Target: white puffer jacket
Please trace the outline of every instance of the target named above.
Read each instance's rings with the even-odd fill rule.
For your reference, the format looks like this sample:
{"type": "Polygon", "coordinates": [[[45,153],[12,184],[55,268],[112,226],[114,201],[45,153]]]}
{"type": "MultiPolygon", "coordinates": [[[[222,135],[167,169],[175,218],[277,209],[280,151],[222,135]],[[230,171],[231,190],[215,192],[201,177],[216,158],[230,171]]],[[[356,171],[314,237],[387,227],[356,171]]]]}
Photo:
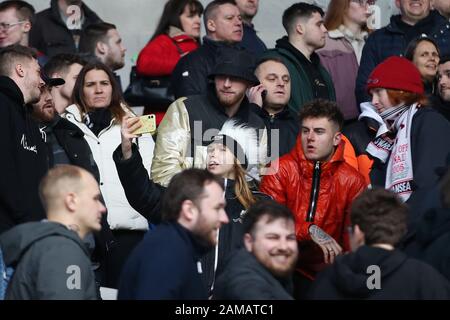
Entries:
{"type": "MultiPolygon", "coordinates": [[[[125,193],[120,181],[112,156],[113,152],[121,142],[121,129],[120,124],[115,124],[111,120],[111,124],[100,132],[98,137],[86,126],[82,120],[80,111],[74,103],[66,109],[66,111],[62,116],[79,127],[83,131],[85,139],[89,144],[100,173],[100,187],[108,212],[108,222],[112,230],[118,230],[122,229],[131,230],[148,230],[148,220],[141,215],[131,207],[126,198],[125,193]]],[[[151,163],[153,157],[154,141],[150,134],[144,134],[139,138],[137,142],[144,166],[150,174],[151,163]]]]}

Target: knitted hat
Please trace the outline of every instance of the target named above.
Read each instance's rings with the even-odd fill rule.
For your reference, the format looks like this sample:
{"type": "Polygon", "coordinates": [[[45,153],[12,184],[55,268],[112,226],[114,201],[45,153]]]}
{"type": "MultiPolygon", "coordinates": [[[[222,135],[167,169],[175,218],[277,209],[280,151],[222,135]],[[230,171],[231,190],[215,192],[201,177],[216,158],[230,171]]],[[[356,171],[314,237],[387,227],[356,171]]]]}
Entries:
{"type": "Polygon", "coordinates": [[[220,143],[226,146],[240,162],[244,169],[249,169],[250,166],[262,162],[264,153],[260,152],[259,144],[257,136],[257,129],[240,124],[239,124],[234,120],[227,120],[223,125],[219,133],[212,138],[212,143],[220,143]]]}
{"type": "Polygon", "coordinates": [[[393,89],[406,91],[419,94],[424,94],[424,89],[422,79],[418,70],[414,64],[405,58],[396,56],[393,56],[388,58],[381,63],[377,65],[370,75],[367,81],[367,90],[370,94],[370,89],[376,88],[393,89]]]}

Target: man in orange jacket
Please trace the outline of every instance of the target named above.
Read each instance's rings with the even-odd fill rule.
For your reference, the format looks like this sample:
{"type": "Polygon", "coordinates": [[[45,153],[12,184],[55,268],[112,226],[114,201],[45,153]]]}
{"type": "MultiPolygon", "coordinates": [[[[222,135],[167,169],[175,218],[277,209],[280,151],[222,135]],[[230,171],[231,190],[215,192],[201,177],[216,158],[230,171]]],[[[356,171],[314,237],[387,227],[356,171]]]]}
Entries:
{"type": "Polygon", "coordinates": [[[343,116],[334,102],[319,99],[305,105],[300,114],[301,129],[296,145],[292,151],[279,159],[277,174],[264,176],[261,185],[261,191],[270,195],[278,202],[287,206],[294,213],[296,222],[296,235],[299,246],[299,257],[295,279],[295,288],[294,297],[299,298],[303,297],[317,272],[321,271],[327,264],[332,263],[337,255],[349,250],[349,241],[347,229],[350,225],[349,210],[353,199],[366,187],[366,183],[361,174],[344,160],[344,149],[345,143],[342,139],[341,129],[344,121],[343,116]]]}

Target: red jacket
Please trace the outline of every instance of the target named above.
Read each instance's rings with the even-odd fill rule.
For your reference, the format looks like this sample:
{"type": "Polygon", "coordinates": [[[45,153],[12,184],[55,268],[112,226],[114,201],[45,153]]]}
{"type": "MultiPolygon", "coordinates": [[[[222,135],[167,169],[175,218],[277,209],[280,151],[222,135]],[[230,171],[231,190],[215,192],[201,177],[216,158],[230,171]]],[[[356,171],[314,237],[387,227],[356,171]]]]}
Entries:
{"type": "Polygon", "coordinates": [[[194,39],[184,34],[180,34],[171,38],[166,33],[158,36],[151,41],[143,48],[139,54],[136,66],[138,74],[149,76],[158,76],[171,75],[181,56],[174,42],[175,41],[183,53],[191,52],[199,47],[199,43],[194,39]]]}
{"type": "Polygon", "coordinates": [[[300,135],[295,146],[290,153],[285,155],[279,159],[279,166],[277,174],[264,176],[261,183],[261,191],[271,196],[278,202],[288,207],[295,214],[296,226],[296,234],[299,245],[299,253],[298,270],[306,276],[313,279],[316,273],[325,267],[322,249],[312,241],[308,231],[311,224],[317,225],[337,241],[344,251],[349,251],[349,241],[347,229],[350,224],[349,210],[353,200],[366,186],[364,178],[351,166],[344,161],[344,150],[345,142],[341,141],[331,160],[324,163],[316,163],[306,160],[302,149],[300,135]],[[315,211],[311,214],[312,222],[307,222],[307,217],[310,210],[311,192],[314,182],[316,182],[318,194],[315,211]],[[314,180],[314,172],[317,178],[314,180]]]}

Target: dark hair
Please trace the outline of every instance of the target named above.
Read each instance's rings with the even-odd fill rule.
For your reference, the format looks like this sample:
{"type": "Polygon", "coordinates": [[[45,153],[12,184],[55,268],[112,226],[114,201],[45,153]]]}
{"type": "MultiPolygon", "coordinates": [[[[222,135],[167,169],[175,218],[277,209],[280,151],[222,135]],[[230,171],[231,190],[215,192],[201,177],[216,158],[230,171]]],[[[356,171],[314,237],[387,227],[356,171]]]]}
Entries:
{"type": "Polygon", "coordinates": [[[181,26],[180,16],[183,13],[186,6],[189,6],[191,13],[201,15],[203,12],[203,5],[197,0],[169,0],[164,7],[163,12],[154,33],[151,38],[151,40],[158,36],[162,34],[167,34],[171,25],[182,30],[182,24],[181,26]]]}
{"type": "Polygon", "coordinates": [[[208,34],[207,23],[207,21],[211,19],[216,14],[216,10],[221,6],[227,4],[235,5],[236,7],[236,3],[235,0],[214,0],[209,3],[206,7],[204,13],[204,17],[203,17],[205,29],[208,34]]]}
{"type": "Polygon", "coordinates": [[[16,10],[18,18],[21,20],[28,20],[32,25],[34,19],[35,11],[34,7],[30,4],[24,1],[16,0],[8,0],[0,3],[0,11],[4,11],[12,8],[16,10]]]}
{"type": "Polygon", "coordinates": [[[74,64],[79,64],[83,66],[86,65],[86,61],[76,54],[68,53],[60,53],[50,58],[43,68],[44,73],[48,76],[50,76],[55,73],[58,73],[63,75],[68,73],[70,67],[74,64]]]}
{"type": "Polygon", "coordinates": [[[108,31],[113,29],[117,29],[115,25],[110,23],[104,22],[99,22],[101,23],[96,23],[88,25],[82,32],[80,37],[79,46],[79,53],[87,53],[93,55],[95,52],[96,46],[98,42],[107,42],[107,35],[108,31]]]}
{"type": "Polygon", "coordinates": [[[282,22],[283,26],[289,35],[293,30],[295,22],[299,18],[311,18],[312,14],[318,12],[323,18],[324,14],[322,9],[315,5],[310,4],[303,2],[299,2],[301,3],[296,3],[292,5],[284,11],[282,18],[282,22]]]}
{"type": "MultiPolygon", "coordinates": [[[[341,24],[345,23],[343,18],[350,5],[351,0],[331,0],[328,5],[328,7],[326,11],[324,25],[329,30],[333,30],[338,29],[341,24]]],[[[366,23],[361,29],[365,31],[369,31],[366,23]]]]}
{"type": "Polygon", "coordinates": [[[393,192],[380,188],[376,189],[366,190],[355,199],[351,207],[351,221],[353,226],[357,224],[365,235],[365,243],[368,245],[377,244],[375,243],[384,244],[396,245],[406,233],[407,229],[407,218],[408,208],[393,192]]]}
{"type": "Polygon", "coordinates": [[[121,123],[122,119],[125,114],[124,108],[128,108],[124,100],[119,86],[116,80],[114,75],[109,67],[104,64],[100,62],[87,63],[80,72],[75,83],[72,95],[72,102],[76,104],[80,110],[83,117],[90,109],[88,105],[86,104],[83,91],[85,78],[87,73],[92,70],[101,70],[105,72],[108,76],[112,87],[112,92],[111,103],[108,107],[114,117],[117,123],[121,123]]]}
{"type": "Polygon", "coordinates": [[[431,38],[423,34],[423,35],[420,36],[410,41],[405,50],[404,55],[405,58],[411,61],[413,61],[414,55],[417,48],[417,47],[421,42],[426,41],[434,45],[440,57],[440,50],[436,42],[431,38]]]}
{"type": "Polygon", "coordinates": [[[323,99],[317,99],[308,103],[303,106],[299,113],[300,124],[307,118],[326,118],[331,121],[335,123],[338,127],[340,132],[342,130],[344,122],[344,118],[342,113],[335,102],[323,99]]]}
{"type": "Polygon", "coordinates": [[[439,66],[441,64],[443,64],[450,61],[450,55],[446,55],[442,56],[439,62],[439,66]]]}
{"type": "Polygon", "coordinates": [[[223,183],[221,179],[206,170],[191,168],[183,171],[175,175],[171,180],[166,191],[165,192],[162,201],[162,219],[165,221],[176,221],[179,217],[179,216],[183,202],[190,199],[196,206],[200,205],[200,201],[204,193],[204,187],[209,184],[214,182],[220,185],[223,190],[223,183]]]}
{"type": "Polygon", "coordinates": [[[34,49],[20,45],[16,44],[15,45],[11,45],[0,49],[0,75],[5,76],[10,76],[12,68],[14,68],[17,60],[30,60],[37,59],[37,53],[34,49]]]}
{"type": "Polygon", "coordinates": [[[286,207],[272,200],[263,200],[258,202],[257,202],[249,208],[243,220],[243,229],[244,233],[254,234],[255,229],[258,222],[263,216],[269,216],[268,223],[278,219],[283,219],[290,220],[295,222],[294,216],[290,210],[286,207]]]}

